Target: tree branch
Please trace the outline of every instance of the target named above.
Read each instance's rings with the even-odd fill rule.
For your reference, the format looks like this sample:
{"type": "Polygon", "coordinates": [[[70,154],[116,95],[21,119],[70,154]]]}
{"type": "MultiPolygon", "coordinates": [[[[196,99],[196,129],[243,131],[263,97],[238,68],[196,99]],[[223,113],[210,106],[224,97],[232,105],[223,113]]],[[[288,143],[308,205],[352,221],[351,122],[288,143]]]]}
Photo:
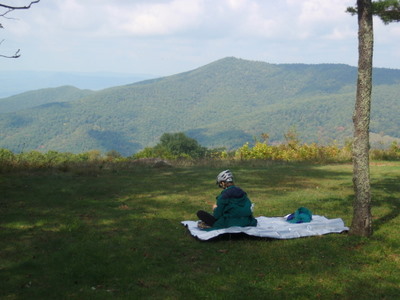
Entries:
{"type": "MultiPolygon", "coordinates": [[[[18,49],[15,53],[14,55],[10,56],[8,56],[0,54],[0,57],[7,58],[19,58],[21,56],[20,51],[20,49],[18,49]]],[[[3,39],[1,42],[0,40],[0,46],[4,41],[3,39]]]]}
{"type": "MultiPolygon", "coordinates": [[[[398,0],[379,0],[375,1],[372,1],[372,14],[379,17],[385,25],[387,25],[392,22],[400,22],[400,1],[398,0]]],[[[356,15],[358,12],[358,7],[348,7],[346,11],[352,15],[356,15]]]]}
{"type": "Polygon", "coordinates": [[[32,1],[28,4],[30,5],[24,6],[13,6],[4,4],[0,4],[0,7],[6,8],[10,10],[21,9],[29,9],[32,5],[37,3],[41,1],[39,0],[34,0],[36,1],[32,1]]]}
{"type": "MultiPolygon", "coordinates": [[[[30,1],[30,3],[28,5],[24,6],[14,6],[3,4],[0,3],[0,8],[4,8],[8,10],[2,14],[0,14],[0,18],[1,17],[8,19],[6,16],[9,13],[14,10],[29,9],[30,9],[32,5],[40,2],[40,0],[36,0],[34,1],[30,1]]],[[[14,55],[9,56],[0,54],[0,57],[7,58],[18,58],[21,56],[20,51],[20,49],[18,49],[15,53],[14,55]]],[[[4,28],[3,27],[1,23],[0,24],[0,29],[4,28]]],[[[0,40],[0,45],[2,44],[4,40],[2,40],[1,42],[0,40]]]]}
{"type": "Polygon", "coordinates": [[[0,57],[7,58],[18,58],[22,55],[18,53],[20,52],[20,50],[19,48],[16,53],[14,55],[10,56],[8,56],[0,54],[0,57]]]}

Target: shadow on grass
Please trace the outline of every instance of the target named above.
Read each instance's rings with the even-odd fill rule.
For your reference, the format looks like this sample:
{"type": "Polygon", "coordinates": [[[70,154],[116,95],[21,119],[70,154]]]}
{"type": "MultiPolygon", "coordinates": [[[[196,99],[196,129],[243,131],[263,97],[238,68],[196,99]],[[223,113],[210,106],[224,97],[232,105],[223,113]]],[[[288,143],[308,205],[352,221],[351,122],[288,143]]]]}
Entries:
{"type": "MultiPolygon", "coordinates": [[[[210,263],[208,276],[205,280],[205,285],[216,288],[217,292],[224,292],[227,297],[245,293],[247,295],[268,295],[268,299],[278,299],[299,298],[324,299],[348,298],[350,291],[354,295],[365,295],[361,286],[357,287],[353,286],[354,281],[350,278],[355,275],[354,280],[362,281],[356,275],[361,273],[368,263],[358,252],[363,246],[361,241],[357,239],[350,239],[344,234],[340,235],[334,234],[321,237],[315,237],[287,240],[266,239],[248,236],[244,234],[228,234],[201,244],[205,244],[216,252],[216,263],[210,263]],[[232,261],[239,256],[243,259],[232,261]],[[235,282],[231,282],[232,278],[235,278],[235,282]]],[[[386,294],[385,289],[379,289],[380,293],[386,294]]],[[[365,276],[365,283],[372,277],[365,276]]],[[[393,287],[389,286],[388,289],[394,291],[393,287]]]]}
{"type": "MultiPolygon", "coordinates": [[[[68,174],[37,174],[33,176],[12,175],[1,179],[0,184],[4,197],[0,201],[2,212],[0,245],[1,249],[0,281],[7,286],[0,291],[0,295],[6,298],[53,299],[105,299],[111,296],[126,299],[155,298],[232,298],[245,294],[260,299],[268,295],[280,299],[295,297],[301,291],[305,297],[330,299],[335,294],[338,298],[348,295],[349,291],[365,295],[361,288],[352,289],[355,279],[372,261],[366,261],[362,251],[365,241],[345,235],[337,235],[291,240],[271,240],[233,235],[210,242],[197,242],[179,222],[186,219],[194,219],[196,210],[213,201],[220,191],[215,184],[215,177],[222,168],[204,166],[161,170],[146,168],[117,172],[103,172],[95,176],[79,176],[68,174]]],[[[295,165],[285,164],[261,168],[238,166],[232,169],[240,185],[263,189],[266,181],[280,187],[290,187],[302,189],[310,184],[307,179],[340,178],[348,175],[347,171],[326,170],[315,166],[301,165],[298,170],[295,165]]],[[[387,284],[392,278],[383,278],[378,292],[391,293],[392,286],[387,284]]],[[[358,284],[368,280],[372,282],[377,278],[369,274],[357,279],[358,284]]],[[[332,202],[338,202],[334,209],[339,209],[341,198],[331,198],[332,202]]]]}
{"type": "Polygon", "coordinates": [[[373,208],[380,207],[390,210],[373,222],[373,227],[375,231],[380,229],[387,224],[393,220],[399,217],[400,213],[400,189],[399,184],[400,180],[400,176],[396,176],[392,174],[386,174],[384,178],[376,181],[373,181],[371,185],[373,192],[372,200],[372,204],[373,208]]]}

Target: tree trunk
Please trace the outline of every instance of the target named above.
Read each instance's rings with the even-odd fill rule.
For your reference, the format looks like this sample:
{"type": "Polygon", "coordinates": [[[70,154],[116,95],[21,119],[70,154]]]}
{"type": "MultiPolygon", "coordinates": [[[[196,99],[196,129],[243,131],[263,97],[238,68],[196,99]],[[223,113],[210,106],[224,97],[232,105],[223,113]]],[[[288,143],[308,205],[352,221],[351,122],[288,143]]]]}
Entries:
{"type": "Polygon", "coordinates": [[[358,70],[357,91],[355,109],[353,116],[354,129],[353,152],[353,182],[355,193],[355,197],[353,205],[353,217],[350,234],[361,236],[370,236],[372,232],[371,200],[370,181],[369,158],[369,131],[372,84],[372,68],[373,46],[373,27],[371,7],[371,0],[357,0],[358,12],[358,22],[359,30],[358,34],[359,44],[359,53],[358,70]]]}

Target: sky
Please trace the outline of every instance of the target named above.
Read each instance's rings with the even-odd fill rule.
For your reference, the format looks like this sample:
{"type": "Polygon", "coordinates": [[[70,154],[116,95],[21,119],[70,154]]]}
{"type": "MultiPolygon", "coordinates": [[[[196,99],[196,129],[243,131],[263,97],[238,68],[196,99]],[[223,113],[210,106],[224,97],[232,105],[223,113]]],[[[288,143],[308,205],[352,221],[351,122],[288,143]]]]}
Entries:
{"type": "MultiPolygon", "coordinates": [[[[358,57],[357,48],[357,18],[345,12],[347,6],[354,6],[356,0],[112,0],[42,0],[27,10],[16,10],[0,19],[4,28],[0,30],[0,54],[11,55],[21,48],[21,57],[17,59],[0,58],[1,70],[67,71],[80,72],[108,72],[167,76],[191,70],[226,57],[233,57],[276,64],[289,63],[317,64],[322,63],[339,63],[356,66],[358,57]]],[[[374,50],[374,66],[400,69],[400,23],[385,25],[378,19],[374,19],[375,41],[374,50]]],[[[1,4],[25,5],[31,1],[24,0],[0,0],[1,4]]]]}

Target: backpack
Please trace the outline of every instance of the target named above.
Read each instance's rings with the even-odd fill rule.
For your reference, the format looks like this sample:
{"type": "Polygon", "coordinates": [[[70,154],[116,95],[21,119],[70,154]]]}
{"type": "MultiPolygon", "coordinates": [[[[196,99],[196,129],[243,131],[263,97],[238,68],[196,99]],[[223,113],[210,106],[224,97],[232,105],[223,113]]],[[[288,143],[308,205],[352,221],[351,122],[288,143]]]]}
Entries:
{"type": "Polygon", "coordinates": [[[293,213],[288,216],[286,220],[290,223],[306,223],[311,221],[312,219],[312,212],[308,209],[304,207],[300,207],[293,213]]]}

